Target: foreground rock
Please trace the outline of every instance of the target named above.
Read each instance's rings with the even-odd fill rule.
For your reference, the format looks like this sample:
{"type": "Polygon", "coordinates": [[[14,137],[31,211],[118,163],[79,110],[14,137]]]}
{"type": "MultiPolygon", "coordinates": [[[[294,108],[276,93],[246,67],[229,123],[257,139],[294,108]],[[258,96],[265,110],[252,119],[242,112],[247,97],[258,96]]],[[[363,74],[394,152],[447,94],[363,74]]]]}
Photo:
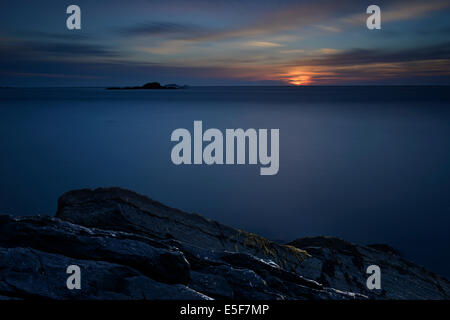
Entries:
{"type": "Polygon", "coordinates": [[[278,265],[289,271],[296,272],[302,261],[310,257],[307,252],[292,246],[279,245],[255,234],[232,228],[214,221],[205,218],[197,214],[192,214],[171,208],[151,199],[127,190],[116,188],[102,188],[94,190],[87,189],[68,192],[59,198],[56,217],[80,225],[127,232],[141,235],[156,239],[164,240],[175,239],[202,248],[211,250],[247,253],[260,258],[272,260],[278,265]]]}
{"type": "Polygon", "coordinates": [[[61,255],[68,255],[73,258],[109,262],[131,267],[147,276],[162,282],[188,284],[189,280],[189,264],[185,258],[183,253],[176,249],[150,239],[120,232],[104,231],[92,228],[90,229],[53,218],[43,217],[19,218],[13,219],[4,216],[0,221],[0,246],[8,248],[15,247],[33,248],[38,250],[61,255]]]}
{"type": "Polygon", "coordinates": [[[207,297],[180,284],[174,285],[163,284],[143,275],[132,268],[117,264],[108,263],[103,261],[80,260],[62,255],[52,254],[28,248],[0,248],[0,292],[3,296],[15,298],[77,299],[118,299],[122,300],[129,299],[207,299],[207,297]],[[81,290],[68,290],[65,284],[67,277],[65,271],[68,265],[78,265],[83,271],[83,278],[81,290]]]}
{"type": "Polygon", "coordinates": [[[306,277],[316,280],[324,285],[348,291],[363,293],[373,298],[390,299],[450,299],[450,282],[434,273],[403,258],[397,250],[386,245],[361,246],[334,237],[314,237],[295,240],[289,244],[311,253],[312,258],[305,260],[301,265],[300,273],[306,277]],[[367,277],[365,271],[368,265],[378,265],[382,271],[382,290],[368,290],[365,284],[367,277]]]}
{"type": "Polygon", "coordinates": [[[259,236],[229,227],[195,214],[190,214],[169,207],[133,192],[117,188],[71,191],[59,198],[56,217],[29,217],[15,218],[0,215],[0,295],[2,299],[21,298],[81,299],[364,299],[368,297],[384,299],[449,299],[450,289],[448,281],[400,257],[394,250],[382,245],[368,247],[355,245],[339,239],[322,237],[299,239],[287,245],[279,245],[259,236]],[[378,264],[382,270],[383,290],[370,291],[365,287],[366,277],[365,270],[369,264],[378,264]],[[79,265],[82,271],[82,290],[67,290],[66,285],[66,268],[70,265],[79,265]]]}

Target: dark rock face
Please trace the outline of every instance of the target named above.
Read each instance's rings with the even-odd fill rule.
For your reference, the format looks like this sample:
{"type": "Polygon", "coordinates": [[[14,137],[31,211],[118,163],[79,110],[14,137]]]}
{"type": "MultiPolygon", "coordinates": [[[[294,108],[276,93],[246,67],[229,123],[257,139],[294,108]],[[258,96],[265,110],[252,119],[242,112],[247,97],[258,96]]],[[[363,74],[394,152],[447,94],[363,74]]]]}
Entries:
{"type": "Polygon", "coordinates": [[[307,251],[313,256],[301,264],[301,275],[320,282],[324,285],[346,291],[358,292],[376,299],[450,299],[450,282],[446,279],[435,274],[401,257],[397,250],[387,245],[371,245],[367,246],[357,245],[334,237],[313,237],[298,239],[289,244],[307,251]],[[369,265],[377,265],[381,268],[382,290],[368,290],[365,284],[368,276],[365,271],[369,265]]]}
{"type": "Polygon", "coordinates": [[[56,217],[70,222],[88,227],[96,227],[104,229],[122,231],[141,235],[156,239],[166,240],[175,239],[202,248],[219,251],[225,251],[247,253],[256,257],[271,260],[285,269],[294,272],[299,266],[300,262],[309,257],[307,252],[291,246],[279,245],[260,236],[240,230],[235,229],[205,218],[197,214],[192,214],[168,207],[160,203],[130,191],[116,188],[107,188],[92,190],[80,190],[69,192],[60,197],[56,217]]]}
{"type": "Polygon", "coordinates": [[[207,299],[207,297],[181,284],[169,285],[155,281],[131,268],[121,265],[101,261],[79,260],[62,255],[52,254],[28,248],[0,248],[0,294],[8,297],[25,298],[70,299],[187,299],[207,299]],[[67,277],[65,271],[68,265],[78,265],[83,271],[81,290],[68,290],[65,284],[67,277]]]}
{"type": "Polygon", "coordinates": [[[323,237],[299,239],[287,245],[276,244],[262,237],[226,226],[198,215],[186,213],[169,207],[133,192],[117,188],[72,191],[65,194],[58,200],[58,211],[55,218],[41,216],[17,218],[0,215],[0,299],[44,298],[53,299],[284,299],[361,299],[371,298],[420,299],[449,299],[450,289],[448,281],[402,258],[383,246],[367,247],[355,245],[340,239],[323,237]],[[382,290],[374,292],[367,289],[365,268],[372,263],[382,268],[382,290]],[[68,290],[66,268],[70,265],[78,265],[82,273],[82,290],[68,290]]]}
{"type": "Polygon", "coordinates": [[[109,262],[129,266],[141,272],[145,275],[162,282],[188,284],[189,280],[189,264],[182,253],[174,248],[145,238],[126,234],[122,232],[104,231],[93,229],[89,229],[53,218],[43,217],[31,217],[33,218],[10,219],[4,218],[0,228],[0,246],[9,248],[14,247],[30,247],[35,249],[62,255],[69,253],[74,258],[109,262]]]}
{"type": "Polygon", "coordinates": [[[388,253],[399,256],[402,256],[401,252],[399,251],[395,248],[386,244],[370,244],[366,246],[383,252],[388,253]]]}

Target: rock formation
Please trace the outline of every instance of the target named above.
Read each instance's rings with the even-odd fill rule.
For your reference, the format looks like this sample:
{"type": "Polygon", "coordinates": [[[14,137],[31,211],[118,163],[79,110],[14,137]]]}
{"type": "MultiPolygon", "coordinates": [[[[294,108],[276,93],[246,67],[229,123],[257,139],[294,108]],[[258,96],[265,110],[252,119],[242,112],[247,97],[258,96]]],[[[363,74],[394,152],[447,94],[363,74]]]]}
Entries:
{"type": "Polygon", "coordinates": [[[188,87],[186,86],[181,86],[176,84],[172,84],[162,85],[158,82],[150,82],[140,86],[135,86],[129,87],[131,86],[121,87],[109,87],[105,89],[110,90],[136,90],[141,89],[145,90],[158,89],[180,89],[188,87]]]}
{"type": "Polygon", "coordinates": [[[192,214],[168,207],[139,194],[119,188],[102,188],[94,190],[83,189],[66,193],[58,201],[58,210],[55,217],[38,216],[26,217],[0,216],[0,299],[35,298],[68,299],[309,299],[450,299],[450,282],[404,259],[392,248],[386,245],[360,246],[336,238],[320,237],[298,239],[287,245],[280,245],[257,235],[229,227],[196,214],[192,214]],[[378,264],[382,270],[382,290],[368,290],[365,285],[367,276],[365,270],[371,264],[378,264]],[[82,290],[68,290],[66,286],[66,268],[70,265],[78,265],[82,273],[82,290]]]}

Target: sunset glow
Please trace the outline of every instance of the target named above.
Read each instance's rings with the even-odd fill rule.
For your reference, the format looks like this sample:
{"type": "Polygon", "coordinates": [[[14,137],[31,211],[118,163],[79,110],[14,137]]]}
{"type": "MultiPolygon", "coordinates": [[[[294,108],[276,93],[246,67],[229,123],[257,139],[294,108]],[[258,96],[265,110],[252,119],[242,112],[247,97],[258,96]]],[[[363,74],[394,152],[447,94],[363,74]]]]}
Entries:
{"type": "Polygon", "coordinates": [[[1,21],[9,27],[2,27],[0,55],[0,85],[62,85],[91,86],[140,84],[150,80],[157,80],[163,83],[182,83],[190,85],[303,85],[446,84],[450,78],[450,50],[448,44],[448,32],[450,24],[444,17],[446,12],[450,12],[450,2],[441,0],[412,0],[403,2],[395,0],[383,4],[382,30],[369,31],[366,26],[366,10],[352,1],[341,1],[337,7],[334,1],[309,2],[303,1],[263,1],[251,0],[245,1],[245,8],[238,12],[234,1],[194,2],[175,0],[168,2],[131,1],[123,4],[117,0],[106,14],[99,15],[98,19],[92,18],[102,5],[95,2],[86,2],[82,8],[87,14],[84,27],[76,31],[67,31],[60,9],[47,0],[29,3],[29,21],[33,21],[26,33],[16,17],[24,15],[22,6],[8,4],[7,10],[0,10],[1,21]],[[41,10],[48,12],[48,16],[30,14],[41,10]]]}
{"type": "Polygon", "coordinates": [[[312,72],[310,67],[293,67],[295,68],[290,68],[287,72],[283,73],[279,76],[280,80],[291,85],[299,86],[310,85],[315,83],[314,77],[321,75],[321,72],[313,71],[312,72]]]}
{"type": "Polygon", "coordinates": [[[306,75],[300,75],[295,77],[294,77],[288,80],[288,81],[290,84],[299,86],[303,85],[307,85],[311,84],[311,77],[306,75]]]}

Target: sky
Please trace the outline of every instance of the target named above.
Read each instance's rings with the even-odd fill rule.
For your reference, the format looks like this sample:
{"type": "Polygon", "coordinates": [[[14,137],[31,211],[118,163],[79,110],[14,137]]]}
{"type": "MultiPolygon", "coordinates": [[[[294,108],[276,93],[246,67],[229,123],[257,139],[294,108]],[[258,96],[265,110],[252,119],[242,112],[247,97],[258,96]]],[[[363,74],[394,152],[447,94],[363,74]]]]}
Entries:
{"type": "Polygon", "coordinates": [[[233,0],[162,1],[142,0],[119,1],[113,0],[82,1],[78,0],[73,2],[44,0],[23,2],[6,0],[0,2],[0,86],[96,86],[139,85],[150,81],[194,85],[450,85],[450,0],[331,1],[233,0]],[[81,30],[68,30],[66,26],[66,7],[76,3],[81,9],[81,30]],[[376,3],[381,9],[381,30],[370,30],[366,27],[367,7],[376,3]]]}

